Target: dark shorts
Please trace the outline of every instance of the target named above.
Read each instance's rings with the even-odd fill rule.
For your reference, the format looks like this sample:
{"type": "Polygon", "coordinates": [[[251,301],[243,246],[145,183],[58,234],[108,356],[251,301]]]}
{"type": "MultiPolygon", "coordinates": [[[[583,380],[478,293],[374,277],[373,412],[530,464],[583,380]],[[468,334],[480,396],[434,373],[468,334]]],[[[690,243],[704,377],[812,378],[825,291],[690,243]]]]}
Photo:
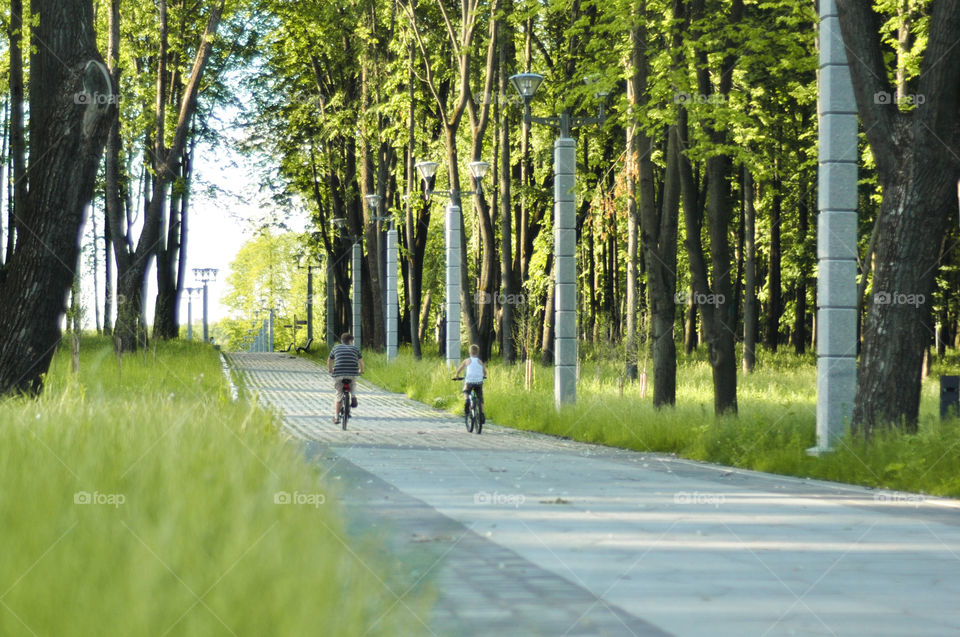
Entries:
{"type": "Polygon", "coordinates": [[[464,394],[468,394],[471,389],[475,391],[478,401],[483,402],[483,383],[465,383],[463,391],[464,394]]]}

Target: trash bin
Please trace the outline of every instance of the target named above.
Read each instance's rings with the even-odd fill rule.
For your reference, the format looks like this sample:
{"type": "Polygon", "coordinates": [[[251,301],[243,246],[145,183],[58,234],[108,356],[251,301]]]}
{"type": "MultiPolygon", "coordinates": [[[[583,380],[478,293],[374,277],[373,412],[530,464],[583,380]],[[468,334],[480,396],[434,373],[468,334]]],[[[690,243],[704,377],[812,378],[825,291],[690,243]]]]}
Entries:
{"type": "Polygon", "coordinates": [[[941,419],[945,419],[949,417],[951,410],[954,417],[960,415],[960,376],[954,375],[942,375],[940,378],[940,413],[941,419]]]}

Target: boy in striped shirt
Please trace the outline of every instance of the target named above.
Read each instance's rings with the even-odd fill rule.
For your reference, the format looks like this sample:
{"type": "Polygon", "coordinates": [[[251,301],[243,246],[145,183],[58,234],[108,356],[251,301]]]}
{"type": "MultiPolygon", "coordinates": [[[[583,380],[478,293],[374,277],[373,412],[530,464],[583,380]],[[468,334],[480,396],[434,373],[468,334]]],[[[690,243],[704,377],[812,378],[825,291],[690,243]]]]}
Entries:
{"type": "Polygon", "coordinates": [[[354,345],[354,337],[348,331],[341,335],[341,342],[331,349],[328,359],[328,372],[333,376],[336,395],[334,406],[334,416],[333,421],[336,425],[339,421],[339,413],[340,403],[343,398],[343,381],[348,380],[352,399],[351,407],[356,408],[358,404],[355,391],[355,377],[363,373],[364,365],[360,349],[354,345]]]}

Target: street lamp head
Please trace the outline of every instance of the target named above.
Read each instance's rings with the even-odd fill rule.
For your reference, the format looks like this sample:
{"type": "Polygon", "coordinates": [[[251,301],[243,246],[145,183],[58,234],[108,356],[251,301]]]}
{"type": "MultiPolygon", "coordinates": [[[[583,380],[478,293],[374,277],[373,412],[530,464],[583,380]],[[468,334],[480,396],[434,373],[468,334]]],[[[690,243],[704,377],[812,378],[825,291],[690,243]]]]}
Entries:
{"type": "Polygon", "coordinates": [[[438,162],[430,161],[421,161],[415,164],[415,167],[421,176],[425,186],[425,191],[428,197],[433,193],[433,180],[439,165],[438,162]]]}
{"type": "Polygon", "coordinates": [[[341,230],[347,227],[347,223],[345,218],[334,218],[329,221],[334,227],[341,230]]]}
{"type": "Polygon", "coordinates": [[[438,162],[430,161],[422,161],[415,164],[415,167],[420,174],[423,180],[427,181],[434,177],[439,166],[438,162]]]}
{"type": "Polygon", "coordinates": [[[468,164],[469,169],[474,178],[479,182],[487,175],[490,167],[489,163],[485,161],[475,161],[468,164]]]}
{"type": "Polygon", "coordinates": [[[520,95],[526,105],[530,101],[538,89],[545,76],[534,73],[521,73],[513,75],[509,78],[511,83],[520,95]]]}
{"type": "Polygon", "coordinates": [[[193,270],[195,278],[204,284],[215,280],[219,269],[213,268],[194,268],[193,270]]]}
{"type": "Polygon", "coordinates": [[[382,199],[380,195],[376,194],[365,194],[365,199],[370,209],[375,213],[378,208],[380,204],[382,199]]]}

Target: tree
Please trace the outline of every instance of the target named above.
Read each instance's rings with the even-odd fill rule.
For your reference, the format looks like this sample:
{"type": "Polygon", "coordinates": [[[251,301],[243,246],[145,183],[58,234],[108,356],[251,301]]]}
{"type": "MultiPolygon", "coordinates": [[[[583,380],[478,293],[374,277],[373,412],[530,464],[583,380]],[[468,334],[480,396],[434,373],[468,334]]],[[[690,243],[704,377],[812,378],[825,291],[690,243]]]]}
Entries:
{"type": "Polygon", "coordinates": [[[917,431],[923,353],[929,343],[930,306],[938,264],[940,238],[945,234],[949,220],[956,217],[960,161],[954,149],[960,146],[960,47],[956,46],[960,25],[960,0],[944,0],[931,4],[927,41],[918,76],[908,83],[916,88],[915,100],[880,99],[898,94],[892,83],[881,35],[882,18],[871,4],[850,0],[836,1],[859,114],[875,161],[883,198],[878,218],[874,258],[873,293],[863,331],[862,347],[853,420],[854,430],[868,435],[876,428],[902,424],[909,431],[917,431]]]}
{"type": "MultiPolygon", "coordinates": [[[[179,172],[179,165],[187,149],[191,122],[196,111],[203,73],[209,61],[226,0],[215,3],[210,9],[203,34],[199,40],[192,68],[176,106],[177,114],[169,147],[167,141],[166,116],[169,74],[167,68],[168,44],[167,0],[159,0],[159,21],[160,35],[157,55],[155,124],[148,150],[151,173],[144,213],[144,223],[139,238],[135,240],[119,205],[119,193],[115,191],[107,193],[109,223],[118,267],[117,284],[118,299],[125,301],[118,304],[115,333],[122,350],[130,351],[145,343],[146,333],[142,318],[144,281],[150,261],[156,254],[157,246],[175,242],[180,228],[170,228],[172,241],[163,236],[168,189],[179,172]]],[[[115,155],[120,147],[111,141],[107,170],[117,166],[115,155]]],[[[118,184],[118,176],[108,173],[108,184],[118,184]]],[[[165,337],[175,336],[163,328],[158,335],[165,337]]],[[[171,291],[167,284],[160,293],[169,295],[171,291]]],[[[160,306],[167,302],[161,299],[160,306]]]]}
{"type": "Polygon", "coordinates": [[[106,138],[109,112],[113,110],[114,92],[110,76],[96,47],[91,0],[32,0],[31,12],[39,18],[33,34],[44,45],[34,47],[31,57],[30,100],[30,184],[22,216],[18,213],[17,243],[13,254],[0,272],[0,298],[5,310],[0,316],[0,395],[16,392],[36,394],[42,389],[43,379],[60,338],[60,323],[65,311],[66,297],[74,280],[84,209],[92,199],[97,169],[106,138]]]}

